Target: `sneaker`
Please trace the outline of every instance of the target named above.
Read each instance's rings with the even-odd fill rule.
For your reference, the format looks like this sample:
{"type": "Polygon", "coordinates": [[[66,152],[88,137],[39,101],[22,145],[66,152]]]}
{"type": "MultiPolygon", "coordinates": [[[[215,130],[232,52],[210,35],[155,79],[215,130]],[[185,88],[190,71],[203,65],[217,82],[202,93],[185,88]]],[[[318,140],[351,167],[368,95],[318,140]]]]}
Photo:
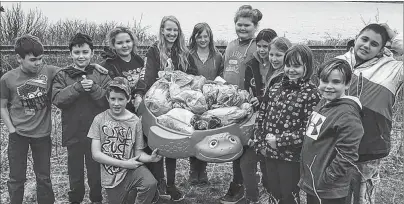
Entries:
{"type": "Polygon", "coordinates": [[[244,188],[242,184],[237,184],[231,181],[230,186],[225,196],[221,198],[220,199],[220,203],[225,204],[235,204],[242,200],[244,197],[244,188]]]}
{"type": "Polygon", "coordinates": [[[157,189],[159,197],[163,199],[170,199],[170,197],[167,193],[167,188],[166,181],[165,179],[161,179],[161,181],[160,179],[157,185],[157,189]]]}
{"type": "Polygon", "coordinates": [[[192,171],[192,169],[189,173],[189,183],[192,185],[197,185],[198,183],[198,172],[196,171],[192,171]]]}
{"type": "Polygon", "coordinates": [[[247,198],[245,204],[260,204],[260,202],[259,201],[255,201],[248,199],[247,198]]]}
{"type": "Polygon", "coordinates": [[[184,199],[184,195],[179,191],[175,185],[173,186],[167,186],[167,195],[168,193],[171,197],[171,200],[176,201],[180,201],[184,199]]]}
{"type": "Polygon", "coordinates": [[[199,174],[199,183],[203,185],[208,185],[209,183],[209,182],[206,170],[205,171],[201,171],[199,174]]]}

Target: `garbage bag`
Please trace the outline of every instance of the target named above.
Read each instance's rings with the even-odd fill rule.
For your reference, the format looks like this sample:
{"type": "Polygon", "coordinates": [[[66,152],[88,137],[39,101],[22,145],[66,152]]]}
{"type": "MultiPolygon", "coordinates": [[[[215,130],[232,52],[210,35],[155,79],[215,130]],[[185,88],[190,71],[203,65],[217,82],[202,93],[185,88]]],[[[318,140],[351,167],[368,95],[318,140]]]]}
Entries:
{"type": "Polygon", "coordinates": [[[194,128],[189,124],[187,124],[168,115],[166,115],[164,114],[157,117],[157,123],[165,127],[182,133],[191,134],[194,132],[194,128]]]}
{"type": "Polygon", "coordinates": [[[191,123],[191,121],[195,114],[188,110],[179,108],[175,108],[164,114],[170,117],[178,120],[185,123],[190,125],[191,123]]]}
{"type": "Polygon", "coordinates": [[[175,101],[179,101],[185,103],[193,113],[197,114],[201,114],[208,110],[208,105],[207,107],[206,101],[204,96],[201,91],[187,90],[183,90],[185,91],[181,91],[179,94],[173,95],[171,97],[172,101],[177,102],[175,101]]]}
{"type": "Polygon", "coordinates": [[[202,91],[202,89],[204,85],[206,82],[206,78],[204,76],[200,75],[198,76],[193,76],[193,79],[190,85],[190,88],[193,90],[202,91]]]}
{"type": "Polygon", "coordinates": [[[247,115],[247,111],[238,107],[234,106],[230,107],[226,107],[218,108],[206,111],[203,115],[202,113],[202,117],[215,116],[220,119],[222,125],[225,126],[233,123],[237,123],[243,120],[247,115]]]}
{"type": "Polygon", "coordinates": [[[172,102],[170,101],[169,88],[169,83],[164,80],[157,80],[151,87],[145,95],[144,99],[145,103],[145,104],[148,108],[155,116],[159,116],[164,114],[168,112],[168,111],[172,109],[172,102]]]}
{"type": "Polygon", "coordinates": [[[194,115],[194,116],[191,121],[191,125],[193,126],[195,130],[201,130],[214,129],[222,126],[220,119],[218,117],[211,115],[207,115],[203,116],[199,115],[194,115]]]}

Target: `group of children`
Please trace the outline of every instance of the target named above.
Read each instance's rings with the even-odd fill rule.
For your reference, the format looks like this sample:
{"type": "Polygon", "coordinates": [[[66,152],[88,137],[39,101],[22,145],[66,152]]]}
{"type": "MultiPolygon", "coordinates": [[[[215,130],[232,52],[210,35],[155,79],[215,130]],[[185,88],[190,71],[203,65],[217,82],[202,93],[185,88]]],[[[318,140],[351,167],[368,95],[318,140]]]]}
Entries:
{"type": "MultiPolygon", "coordinates": [[[[118,27],[110,31],[107,37],[109,46],[102,55],[105,59],[100,65],[90,63],[94,53],[92,40],[87,34],[78,33],[71,39],[69,47],[73,64],[62,69],[42,64],[43,46],[35,36],[26,35],[17,39],[15,49],[20,66],[1,76],[1,117],[9,131],[8,157],[10,169],[8,187],[11,203],[22,203],[26,176],[28,146],[31,147],[37,184],[37,203],[54,203],[55,199],[50,178],[51,132],[51,103],[62,110],[62,145],[67,147],[70,190],[68,194],[70,203],[82,203],[85,194],[84,175],[84,162],[86,166],[91,203],[102,203],[101,189],[105,187],[110,203],[156,203],[159,197],[169,196],[174,201],[182,200],[185,196],[175,185],[176,159],[158,156],[158,149],[150,150],[143,132],[138,108],[143,96],[158,78],[158,70],[180,70],[192,75],[202,75],[211,81],[220,76],[228,83],[250,92],[253,96],[250,102],[254,105],[257,116],[253,136],[245,147],[243,155],[233,162],[233,179],[226,194],[220,198],[220,203],[238,203],[245,197],[245,203],[259,203],[257,163],[260,163],[263,186],[270,196],[270,202],[284,204],[300,203],[299,190],[307,192],[307,204],[359,203],[374,202],[374,182],[369,180],[377,177],[380,159],[388,155],[390,148],[390,133],[392,121],[392,105],[404,77],[402,61],[396,61],[385,45],[391,42],[391,47],[402,55],[403,49],[402,40],[385,24],[371,24],[365,27],[356,38],[353,46],[346,54],[330,60],[315,69],[311,49],[303,44],[292,45],[288,39],[281,37],[272,29],[264,29],[254,36],[263,13],[247,5],[239,7],[234,19],[237,38],[229,43],[223,57],[214,45],[213,34],[208,24],[200,23],[195,25],[187,47],[179,21],[173,15],[162,18],[158,40],[149,49],[144,60],[136,53],[137,41],[135,36],[128,28],[118,27]],[[315,85],[310,81],[315,71],[319,84],[315,85]]],[[[189,183],[193,184],[209,184],[206,168],[207,163],[190,157],[189,183]]]]}

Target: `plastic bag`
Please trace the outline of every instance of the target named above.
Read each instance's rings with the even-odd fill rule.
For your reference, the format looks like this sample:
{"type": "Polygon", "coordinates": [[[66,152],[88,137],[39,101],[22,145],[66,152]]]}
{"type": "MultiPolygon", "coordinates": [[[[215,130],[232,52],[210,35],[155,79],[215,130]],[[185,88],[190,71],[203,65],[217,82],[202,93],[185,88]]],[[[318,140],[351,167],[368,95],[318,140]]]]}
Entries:
{"type": "Polygon", "coordinates": [[[171,97],[171,98],[174,102],[177,101],[185,103],[193,113],[200,114],[201,114],[208,110],[208,105],[207,107],[206,101],[204,96],[201,92],[192,90],[183,90],[185,91],[181,91],[179,94],[172,96],[171,97]]]}
{"type": "Polygon", "coordinates": [[[221,123],[223,126],[228,125],[233,123],[237,123],[243,120],[247,115],[247,111],[238,107],[232,106],[234,107],[227,107],[219,108],[211,110],[208,111],[203,114],[202,113],[202,117],[215,116],[220,119],[221,123]]]}
{"type": "Polygon", "coordinates": [[[169,82],[172,82],[182,87],[184,86],[192,83],[194,77],[193,75],[189,75],[181,71],[177,70],[173,71],[159,71],[158,74],[159,78],[163,78],[169,82]]]}
{"type": "Polygon", "coordinates": [[[172,102],[170,101],[169,88],[169,83],[164,80],[159,80],[153,84],[146,94],[144,98],[145,104],[148,108],[155,116],[159,116],[164,114],[168,112],[168,111],[172,109],[172,102]]]}
{"type": "Polygon", "coordinates": [[[238,93],[237,86],[233,85],[218,85],[220,86],[217,97],[217,103],[212,106],[212,108],[229,107],[234,106],[238,106],[242,104],[243,103],[243,99],[241,97],[238,93]]]}
{"type": "Polygon", "coordinates": [[[163,126],[176,131],[188,134],[192,134],[194,131],[193,127],[189,124],[187,124],[181,121],[164,114],[165,115],[158,116],[157,119],[157,123],[161,124],[163,126]]]}
{"type": "Polygon", "coordinates": [[[214,129],[222,126],[220,119],[217,117],[212,115],[203,117],[199,115],[194,115],[194,116],[191,121],[191,125],[193,126],[195,130],[201,130],[214,129]]]}
{"type": "Polygon", "coordinates": [[[202,89],[204,85],[206,82],[206,78],[204,76],[200,75],[201,76],[194,76],[192,81],[190,85],[190,88],[193,90],[202,91],[202,89]]]}
{"type": "Polygon", "coordinates": [[[191,123],[191,121],[195,114],[188,110],[183,109],[179,108],[175,108],[164,114],[170,117],[178,120],[185,123],[190,125],[191,123]]]}
{"type": "Polygon", "coordinates": [[[204,86],[203,84],[202,90],[203,94],[205,97],[206,102],[208,106],[208,109],[211,109],[212,105],[217,103],[217,97],[220,86],[215,84],[205,84],[204,86]]]}

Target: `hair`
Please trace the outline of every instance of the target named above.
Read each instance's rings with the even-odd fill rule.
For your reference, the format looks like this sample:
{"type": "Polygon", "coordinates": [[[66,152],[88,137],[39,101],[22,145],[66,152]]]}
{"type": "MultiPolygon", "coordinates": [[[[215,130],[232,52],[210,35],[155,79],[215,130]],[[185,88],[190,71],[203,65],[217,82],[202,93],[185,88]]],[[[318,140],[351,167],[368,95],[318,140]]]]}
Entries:
{"type": "Polygon", "coordinates": [[[256,42],[258,42],[262,40],[263,40],[269,43],[275,38],[277,37],[277,33],[274,30],[270,29],[264,29],[260,31],[256,37],[256,42]]]}
{"type": "Polygon", "coordinates": [[[93,44],[91,37],[89,35],[83,34],[79,32],[70,40],[69,49],[71,51],[72,51],[72,47],[77,46],[75,45],[82,46],[87,43],[92,51],[94,47],[93,44]]]}
{"type": "Polygon", "coordinates": [[[197,50],[197,46],[196,39],[203,31],[206,31],[209,37],[209,50],[211,54],[218,52],[218,51],[214,44],[213,35],[212,31],[210,27],[207,23],[203,22],[204,23],[199,23],[195,25],[193,31],[189,40],[189,46],[191,51],[195,51],[197,50]]]}
{"type": "Polygon", "coordinates": [[[16,39],[14,47],[15,51],[21,58],[25,58],[26,55],[31,54],[35,56],[36,57],[41,55],[44,53],[44,49],[43,46],[38,37],[27,34],[26,34],[16,39]]]}
{"type": "Polygon", "coordinates": [[[302,44],[298,44],[291,47],[291,48],[286,51],[284,59],[284,65],[287,66],[294,64],[304,65],[305,69],[304,75],[303,76],[303,80],[306,81],[310,80],[311,75],[312,77],[313,71],[313,55],[311,49],[306,45],[302,44]]]}
{"type": "Polygon", "coordinates": [[[258,9],[254,9],[250,6],[252,5],[244,5],[240,7],[236,13],[234,19],[234,23],[238,23],[236,22],[240,19],[238,18],[250,18],[254,25],[255,26],[257,26],[259,22],[262,18],[263,15],[262,14],[258,9]]]}
{"type": "Polygon", "coordinates": [[[174,49],[178,55],[179,61],[179,65],[177,66],[181,66],[184,70],[182,71],[186,71],[188,67],[189,63],[187,58],[189,52],[185,42],[185,39],[179,22],[176,17],[172,16],[164,16],[162,19],[160,26],[159,36],[158,48],[160,52],[160,68],[164,67],[164,63],[169,57],[166,52],[167,51],[167,47],[165,38],[163,35],[163,31],[165,24],[165,22],[170,21],[174,22],[177,25],[178,29],[178,34],[177,38],[174,43],[172,49],[174,49]]]}
{"type": "Polygon", "coordinates": [[[338,70],[343,76],[343,78],[345,85],[349,84],[352,78],[352,71],[350,66],[347,61],[340,59],[334,58],[320,65],[317,71],[317,76],[319,76],[319,79],[323,81],[327,81],[329,76],[333,70],[338,70]]]}
{"type": "Polygon", "coordinates": [[[291,47],[292,47],[292,44],[287,38],[283,37],[277,37],[273,39],[270,43],[270,49],[272,45],[276,47],[275,48],[284,53],[286,53],[287,50],[291,47]]]}
{"type": "Polygon", "coordinates": [[[347,49],[346,47],[347,51],[349,51],[351,47],[354,47],[355,40],[353,39],[351,40],[349,40],[346,45],[347,49]]]}
{"type": "Polygon", "coordinates": [[[116,36],[121,33],[127,33],[130,37],[133,42],[132,52],[133,54],[137,54],[137,49],[138,41],[136,37],[132,31],[129,28],[125,27],[119,26],[108,32],[107,37],[106,41],[107,41],[109,46],[113,52],[117,55],[114,45],[116,40],[116,36]]]}
{"type": "Polygon", "coordinates": [[[108,97],[109,99],[110,95],[111,92],[120,93],[124,94],[127,100],[128,99],[129,101],[130,97],[124,90],[117,87],[112,86],[108,86],[106,92],[107,99],[108,97]]]}
{"type": "Polygon", "coordinates": [[[360,31],[360,32],[358,36],[362,34],[363,32],[367,30],[371,30],[378,34],[380,34],[382,39],[382,47],[380,48],[384,48],[386,44],[390,39],[386,29],[382,26],[378,24],[370,24],[366,26],[360,31]]]}

